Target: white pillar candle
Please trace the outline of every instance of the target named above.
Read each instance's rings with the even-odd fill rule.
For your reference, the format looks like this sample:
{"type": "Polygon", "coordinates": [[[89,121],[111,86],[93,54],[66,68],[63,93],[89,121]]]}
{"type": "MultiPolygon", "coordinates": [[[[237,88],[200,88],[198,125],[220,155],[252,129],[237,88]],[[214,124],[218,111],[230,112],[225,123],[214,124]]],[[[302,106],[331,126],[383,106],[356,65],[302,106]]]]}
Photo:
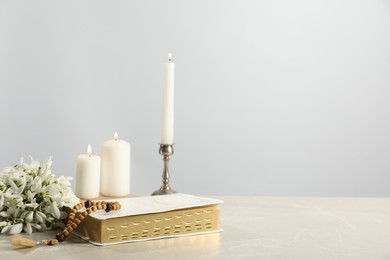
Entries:
{"type": "Polygon", "coordinates": [[[161,135],[160,144],[173,144],[174,126],[174,64],[172,61],[171,52],[168,55],[168,61],[165,65],[165,80],[163,92],[163,99],[162,116],[161,135]]]}
{"type": "Polygon", "coordinates": [[[130,194],[130,144],[123,140],[119,140],[116,132],[113,139],[107,141],[103,144],[102,151],[102,161],[101,184],[101,191],[102,195],[109,196],[126,196],[130,194]]]}
{"type": "Polygon", "coordinates": [[[83,199],[91,199],[99,197],[100,185],[100,171],[101,161],[100,156],[92,155],[91,145],[88,145],[87,154],[82,154],[78,156],[77,161],[76,184],[76,196],[83,199]]]}

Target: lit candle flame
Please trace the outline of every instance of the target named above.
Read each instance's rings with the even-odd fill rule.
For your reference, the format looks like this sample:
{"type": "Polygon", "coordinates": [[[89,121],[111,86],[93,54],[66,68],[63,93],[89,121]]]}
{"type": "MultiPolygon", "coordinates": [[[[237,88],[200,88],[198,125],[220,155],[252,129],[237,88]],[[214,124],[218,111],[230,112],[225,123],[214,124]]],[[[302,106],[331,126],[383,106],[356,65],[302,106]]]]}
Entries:
{"type": "Polygon", "coordinates": [[[170,53],[168,53],[168,61],[172,61],[172,54],[170,53]]]}
{"type": "Polygon", "coordinates": [[[92,149],[90,143],[87,148],[87,152],[88,156],[91,156],[92,152],[92,149]]]}
{"type": "Polygon", "coordinates": [[[118,140],[118,136],[117,132],[115,132],[114,137],[115,140],[118,140]]]}

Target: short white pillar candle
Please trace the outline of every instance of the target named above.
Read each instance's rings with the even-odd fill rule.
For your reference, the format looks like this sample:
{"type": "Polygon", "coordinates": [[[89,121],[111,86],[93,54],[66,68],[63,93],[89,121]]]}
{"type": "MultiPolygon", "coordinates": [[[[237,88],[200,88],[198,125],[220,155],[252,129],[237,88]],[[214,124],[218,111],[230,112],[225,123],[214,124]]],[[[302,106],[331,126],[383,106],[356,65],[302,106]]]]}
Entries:
{"type": "Polygon", "coordinates": [[[102,151],[102,161],[101,184],[101,191],[102,195],[118,197],[122,196],[126,196],[130,195],[130,144],[123,140],[119,140],[116,132],[113,139],[107,141],[103,144],[102,151]]]}
{"type": "Polygon", "coordinates": [[[87,154],[82,154],[78,156],[77,161],[76,184],[76,196],[83,199],[91,199],[99,197],[100,185],[100,173],[101,161],[100,156],[92,155],[91,145],[88,145],[87,154]]]}

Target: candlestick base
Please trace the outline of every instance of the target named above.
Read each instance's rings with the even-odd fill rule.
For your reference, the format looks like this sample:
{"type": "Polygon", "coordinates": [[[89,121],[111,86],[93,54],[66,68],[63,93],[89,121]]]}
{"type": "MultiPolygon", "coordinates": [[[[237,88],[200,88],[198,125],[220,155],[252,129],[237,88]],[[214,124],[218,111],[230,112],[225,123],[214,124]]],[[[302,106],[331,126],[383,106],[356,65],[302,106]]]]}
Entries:
{"type": "Polygon", "coordinates": [[[162,182],[163,182],[162,186],[157,190],[151,194],[152,196],[159,195],[166,195],[176,193],[170,186],[169,183],[170,174],[169,173],[169,162],[170,158],[174,153],[173,144],[160,144],[159,154],[163,156],[164,166],[162,178],[162,182]]]}
{"type": "Polygon", "coordinates": [[[161,195],[165,195],[174,194],[177,192],[173,190],[168,186],[169,187],[165,188],[162,187],[158,190],[157,190],[150,195],[152,196],[161,195]]]}

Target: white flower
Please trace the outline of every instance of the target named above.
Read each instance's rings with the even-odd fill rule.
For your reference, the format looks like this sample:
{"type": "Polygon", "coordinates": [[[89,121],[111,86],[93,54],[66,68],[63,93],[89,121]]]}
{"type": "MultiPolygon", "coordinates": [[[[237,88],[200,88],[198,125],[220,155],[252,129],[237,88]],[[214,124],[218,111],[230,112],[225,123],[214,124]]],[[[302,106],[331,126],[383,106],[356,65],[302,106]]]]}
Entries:
{"type": "Polygon", "coordinates": [[[26,220],[28,224],[34,221],[32,220],[34,219],[33,216],[33,212],[31,211],[29,211],[26,216],[25,220],[26,220]]]}
{"type": "Polygon", "coordinates": [[[26,233],[31,234],[32,232],[32,228],[31,224],[27,222],[24,226],[23,229],[26,233]]]}
{"type": "Polygon", "coordinates": [[[9,230],[9,234],[17,234],[21,232],[23,228],[23,223],[17,223],[19,224],[12,225],[9,230]]]}
{"type": "Polygon", "coordinates": [[[56,219],[60,219],[60,210],[59,210],[56,202],[54,200],[53,203],[51,205],[51,210],[53,214],[53,215],[56,219]]]}
{"type": "Polygon", "coordinates": [[[38,223],[44,223],[45,219],[43,218],[41,214],[44,214],[41,212],[36,212],[35,216],[35,220],[36,219],[38,223]]]}
{"type": "Polygon", "coordinates": [[[62,209],[63,206],[71,208],[80,201],[74,194],[70,187],[70,183],[71,177],[60,177],[56,179],[50,168],[52,164],[51,157],[45,164],[41,165],[37,160],[30,158],[31,162],[27,164],[22,157],[18,164],[4,168],[0,175],[0,229],[1,233],[17,234],[23,230],[29,234],[35,231],[41,231],[49,229],[53,226],[57,226],[62,224],[60,220],[66,218],[67,214],[62,209]]]}

